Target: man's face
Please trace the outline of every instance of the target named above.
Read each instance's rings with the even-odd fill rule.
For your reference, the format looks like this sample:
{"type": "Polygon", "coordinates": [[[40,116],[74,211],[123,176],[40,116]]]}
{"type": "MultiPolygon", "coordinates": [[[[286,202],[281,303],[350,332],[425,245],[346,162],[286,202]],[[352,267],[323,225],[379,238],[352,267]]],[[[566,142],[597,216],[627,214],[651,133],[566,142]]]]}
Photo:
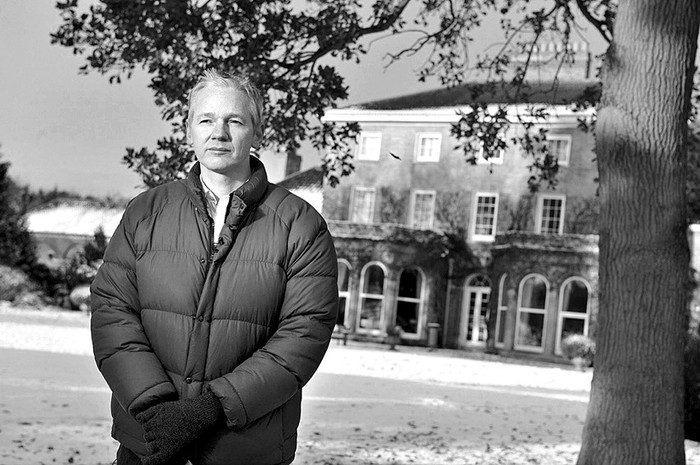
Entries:
{"type": "Polygon", "coordinates": [[[243,92],[230,88],[209,86],[202,89],[194,95],[192,105],[192,118],[189,122],[187,130],[187,140],[193,147],[197,159],[205,169],[221,174],[231,176],[239,170],[248,170],[250,148],[259,146],[261,133],[260,129],[254,127],[248,96],[243,92]]]}

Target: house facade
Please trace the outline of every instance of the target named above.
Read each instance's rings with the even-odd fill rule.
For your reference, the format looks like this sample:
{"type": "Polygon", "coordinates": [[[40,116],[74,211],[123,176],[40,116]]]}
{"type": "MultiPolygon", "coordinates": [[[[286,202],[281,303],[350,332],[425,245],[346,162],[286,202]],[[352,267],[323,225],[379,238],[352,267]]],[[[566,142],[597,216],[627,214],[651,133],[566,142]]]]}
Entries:
{"type": "MultiPolygon", "coordinates": [[[[551,116],[536,125],[548,131],[544,143],[559,162],[556,186],[543,185],[534,193],[528,187],[533,159],[513,142],[504,149],[485,157],[482,151],[465,154],[450,129],[476,95],[469,85],[330,110],[326,114],[327,121],[360,123],[361,131],[355,149],[355,170],[336,187],[324,186],[323,212],[336,242],[339,260],[340,322],[354,339],[381,340],[399,326],[403,343],[428,345],[436,343],[451,348],[485,347],[558,357],[562,338],[573,333],[592,335],[595,325],[597,274],[597,186],[593,136],[579,127],[580,112],[572,111],[567,104],[575,95],[595,85],[590,80],[560,84],[552,94],[551,83],[530,91],[527,102],[547,104],[551,116]],[[465,162],[473,156],[475,164],[465,162]]],[[[523,126],[513,123],[505,136],[508,141],[523,135],[523,126]]],[[[506,103],[508,95],[496,93],[485,96],[491,104],[506,103]]],[[[515,122],[522,108],[511,104],[509,114],[515,122]]]]}
{"type": "Polygon", "coordinates": [[[33,237],[36,246],[37,258],[39,262],[50,267],[55,267],[72,259],[83,251],[86,243],[94,239],[96,231],[102,231],[108,240],[112,235],[123,215],[124,208],[116,207],[107,207],[91,200],[69,199],[59,199],[34,209],[27,214],[27,227],[33,237]]]}

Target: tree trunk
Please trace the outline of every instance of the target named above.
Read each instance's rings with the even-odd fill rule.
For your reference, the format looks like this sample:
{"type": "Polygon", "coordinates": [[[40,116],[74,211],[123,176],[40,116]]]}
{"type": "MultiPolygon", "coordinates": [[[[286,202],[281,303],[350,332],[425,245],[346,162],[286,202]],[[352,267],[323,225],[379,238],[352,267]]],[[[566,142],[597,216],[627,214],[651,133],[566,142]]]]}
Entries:
{"type": "Polygon", "coordinates": [[[614,39],[606,55],[603,73],[603,90],[596,128],[596,151],[600,176],[601,217],[600,222],[600,303],[594,376],[578,465],[685,464],[683,421],[683,352],[685,340],[686,290],[689,274],[685,190],[687,121],[699,23],[699,6],[697,0],[620,0],[615,24],[614,39]]]}

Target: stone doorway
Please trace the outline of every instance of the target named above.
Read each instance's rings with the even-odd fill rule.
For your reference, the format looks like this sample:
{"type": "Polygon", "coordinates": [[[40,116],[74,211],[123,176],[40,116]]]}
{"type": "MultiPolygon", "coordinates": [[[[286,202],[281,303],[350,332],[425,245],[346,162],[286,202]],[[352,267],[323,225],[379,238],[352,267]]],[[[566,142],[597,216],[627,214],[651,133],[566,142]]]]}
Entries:
{"type": "Polygon", "coordinates": [[[479,274],[468,278],[463,301],[461,322],[459,340],[459,347],[480,346],[484,346],[487,338],[487,322],[488,306],[491,290],[491,284],[489,279],[483,275],[479,274]]]}

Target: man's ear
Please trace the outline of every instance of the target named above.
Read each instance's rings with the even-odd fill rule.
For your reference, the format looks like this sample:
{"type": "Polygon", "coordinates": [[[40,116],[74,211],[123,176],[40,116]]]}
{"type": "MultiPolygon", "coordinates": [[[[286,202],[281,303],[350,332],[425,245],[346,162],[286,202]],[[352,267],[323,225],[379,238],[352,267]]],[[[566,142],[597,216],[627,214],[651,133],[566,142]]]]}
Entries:
{"type": "Polygon", "coordinates": [[[192,143],[192,139],[191,135],[190,124],[189,120],[185,122],[186,129],[185,136],[186,134],[186,142],[191,145],[192,143]]]}
{"type": "Polygon", "coordinates": [[[259,149],[262,143],[263,135],[263,129],[262,125],[259,125],[255,131],[252,147],[256,149],[259,149]]]}

